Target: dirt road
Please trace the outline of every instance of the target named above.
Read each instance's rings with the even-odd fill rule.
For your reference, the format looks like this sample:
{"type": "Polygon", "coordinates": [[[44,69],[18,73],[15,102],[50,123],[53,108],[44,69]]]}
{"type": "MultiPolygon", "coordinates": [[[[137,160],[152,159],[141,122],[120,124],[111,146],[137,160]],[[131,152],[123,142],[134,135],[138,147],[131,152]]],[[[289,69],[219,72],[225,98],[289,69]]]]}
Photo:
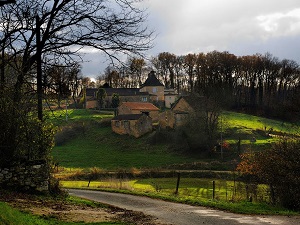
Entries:
{"type": "Polygon", "coordinates": [[[76,196],[104,203],[124,209],[142,212],[147,215],[150,215],[154,217],[158,223],[164,224],[181,225],[197,225],[201,224],[212,225],[283,225],[295,225],[300,224],[300,217],[272,216],[244,215],[225,212],[219,210],[215,210],[203,207],[185,205],[185,204],[172,203],[160,200],[157,200],[145,197],[114,193],[70,189],[69,191],[70,195],[76,196]]]}

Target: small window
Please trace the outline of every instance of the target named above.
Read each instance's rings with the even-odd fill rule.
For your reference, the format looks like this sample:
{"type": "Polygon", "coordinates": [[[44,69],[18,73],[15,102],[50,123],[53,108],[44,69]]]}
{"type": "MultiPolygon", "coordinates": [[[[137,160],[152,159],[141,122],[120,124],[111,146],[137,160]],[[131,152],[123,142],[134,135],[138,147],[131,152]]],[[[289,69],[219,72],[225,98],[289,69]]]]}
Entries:
{"type": "Polygon", "coordinates": [[[120,127],[120,121],[115,121],[115,125],[116,127],[120,127]]]}
{"type": "Polygon", "coordinates": [[[147,97],[143,97],[141,98],[142,102],[147,102],[147,97]]]}
{"type": "Polygon", "coordinates": [[[155,87],[153,87],[153,93],[156,93],[157,92],[157,88],[155,87]]]}
{"type": "Polygon", "coordinates": [[[129,121],[124,121],[124,127],[125,129],[129,129],[130,128],[130,124],[129,121]]]}

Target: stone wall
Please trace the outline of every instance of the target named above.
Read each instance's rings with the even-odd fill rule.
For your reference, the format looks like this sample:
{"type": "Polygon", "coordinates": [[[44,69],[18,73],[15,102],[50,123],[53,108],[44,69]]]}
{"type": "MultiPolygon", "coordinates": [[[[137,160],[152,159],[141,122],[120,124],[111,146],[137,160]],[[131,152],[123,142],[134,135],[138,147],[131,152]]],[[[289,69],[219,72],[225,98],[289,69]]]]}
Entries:
{"type": "Polygon", "coordinates": [[[47,192],[49,187],[49,173],[48,164],[44,161],[32,161],[32,162],[15,165],[8,168],[0,168],[0,187],[6,187],[11,189],[27,191],[34,191],[47,192]]]}

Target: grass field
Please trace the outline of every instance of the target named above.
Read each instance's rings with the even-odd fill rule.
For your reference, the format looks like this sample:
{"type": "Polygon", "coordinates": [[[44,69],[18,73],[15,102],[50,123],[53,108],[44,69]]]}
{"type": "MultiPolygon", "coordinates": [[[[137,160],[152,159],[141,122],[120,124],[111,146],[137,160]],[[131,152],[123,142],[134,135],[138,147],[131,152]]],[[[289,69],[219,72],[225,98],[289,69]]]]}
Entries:
{"type": "MultiPolygon", "coordinates": [[[[149,168],[154,169],[174,164],[189,164],[194,165],[198,162],[213,160],[221,161],[220,157],[209,159],[196,156],[177,154],[169,150],[168,144],[150,144],[149,140],[150,134],[137,139],[133,137],[114,134],[111,130],[109,120],[113,115],[102,112],[86,110],[74,110],[69,112],[67,122],[65,112],[59,111],[48,118],[57,125],[68,132],[62,132],[67,138],[54,147],[52,154],[55,161],[59,162],[59,166],[64,168],[64,174],[59,174],[63,177],[68,173],[81,173],[83,168],[86,172],[91,168],[95,167],[102,171],[112,170],[117,171],[149,168]]],[[[110,178],[110,180],[84,181],[61,181],[63,187],[86,188],[99,189],[122,191],[175,201],[218,208],[243,213],[282,214],[295,214],[284,209],[271,206],[267,204],[268,200],[267,187],[263,185],[258,186],[254,202],[248,202],[249,194],[246,193],[246,186],[241,182],[225,181],[216,178],[215,199],[212,199],[212,179],[193,178],[181,178],[178,196],[174,194],[176,183],[176,178],[156,178],[124,180],[110,178]]],[[[242,151],[247,151],[251,148],[261,150],[273,142],[278,141],[278,136],[271,136],[265,135],[271,131],[277,135],[298,135],[298,127],[282,122],[239,113],[225,112],[222,115],[222,126],[223,140],[229,143],[231,150],[236,148],[236,143],[240,138],[242,151]],[[249,141],[255,136],[256,142],[249,141]]]]}
{"type": "MultiPolygon", "coordinates": [[[[191,163],[206,160],[200,156],[191,156],[179,154],[170,151],[167,144],[159,144],[155,145],[149,144],[149,134],[137,139],[130,136],[121,136],[116,134],[111,131],[109,119],[113,116],[112,112],[108,112],[92,110],[74,110],[70,109],[66,121],[66,110],[60,110],[48,113],[46,117],[61,129],[65,129],[65,132],[61,132],[62,142],[54,147],[52,154],[55,162],[58,162],[60,166],[71,168],[84,168],[97,167],[105,169],[138,168],[155,168],[175,164],[191,163]],[[100,122],[108,119],[104,125],[100,122]]],[[[239,113],[227,112],[222,113],[222,124],[223,140],[230,144],[231,150],[235,150],[240,137],[241,140],[241,152],[251,149],[262,149],[269,144],[278,140],[278,137],[264,135],[264,132],[268,130],[279,133],[298,134],[298,127],[287,123],[239,113]],[[254,136],[257,141],[254,143],[249,142],[254,136]]],[[[215,159],[220,161],[220,158],[215,159]]]]}
{"type": "Polygon", "coordinates": [[[184,156],[169,152],[166,145],[150,145],[148,142],[147,136],[137,139],[130,136],[121,136],[111,132],[110,123],[103,126],[101,124],[102,119],[113,117],[111,114],[104,114],[97,111],[81,110],[73,110],[71,114],[69,111],[69,117],[68,122],[65,121],[65,117],[63,113],[56,112],[56,116],[50,119],[54,121],[54,124],[61,124],[66,127],[71,126],[72,131],[65,134],[67,140],[63,144],[54,147],[52,154],[55,162],[64,167],[77,167],[84,168],[97,167],[106,169],[135,168],[152,168],[164,166],[168,164],[172,164],[186,162],[191,162],[195,159],[191,157],[184,156]],[[68,138],[71,136],[75,138],[68,138]]]}
{"type": "Polygon", "coordinates": [[[242,182],[237,182],[221,180],[215,180],[215,197],[213,200],[213,179],[187,178],[182,178],[180,182],[178,194],[175,194],[177,178],[151,178],[147,179],[125,180],[114,179],[97,181],[91,181],[88,188],[88,181],[62,181],[61,183],[64,188],[80,188],[96,190],[102,190],[126,193],[147,196],[171,201],[211,207],[230,211],[238,213],[255,214],[300,215],[299,213],[290,211],[283,208],[270,205],[265,202],[269,199],[267,194],[268,188],[264,185],[259,185],[257,189],[257,194],[253,202],[249,202],[246,197],[245,184],[242,182]]]}
{"type": "MultiPolygon", "coordinates": [[[[245,185],[243,182],[228,181],[219,179],[197,178],[181,178],[178,193],[178,197],[183,198],[190,197],[202,201],[213,199],[213,181],[215,181],[215,199],[223,201],[248,201],[247,197],[245,185]]],[[[86,181],[62,181],[62,185],[67,188],[70,187],[85,188],[89,185],[90,188],[100,188],[123,189],[138,192],[152,193],[156,192],[162,195],[169,196],[173,196],[176,188],[177,178],[156,178],[138,179],[130,180],[112,179],[93,181],[89,183],[86,181]]],[[[257,194],[256,199],[267,202],[269,200],[267,194],[268,188],[261,184],[257,189],[257,194]]]]}

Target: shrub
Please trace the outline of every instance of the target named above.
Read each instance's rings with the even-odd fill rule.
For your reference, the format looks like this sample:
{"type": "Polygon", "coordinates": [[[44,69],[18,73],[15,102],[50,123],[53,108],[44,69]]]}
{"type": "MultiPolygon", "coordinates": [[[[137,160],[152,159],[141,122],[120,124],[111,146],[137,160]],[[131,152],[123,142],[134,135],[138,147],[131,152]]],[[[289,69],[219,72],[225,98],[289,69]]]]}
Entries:
{"type": "Polygon", "coordinates": [[[280,142],[275,144],[269,149],[263,152],[252,154],[246,154],[242,155],[242,160],[237,169],[246,175],[250,175],[253,178],[257,178],[259,182],[267,184],[270,186],[270,198],[274,204],[277,203],[289,209],[300,209],[300,175],[299,177],[300,169],[300,140],[295,141],[289,140],[281,140],[280,142]]]}
{"type": "Polygon", "coordinates": [[[85,134],[86,128],[85,124],[83,123],[75,123],[71,124],[62,128],[61,129],[61,130],[56,133],[55,138],[55,144],[58,146],[62,145],[68,141],[75,138],[76,137],[81,134],[85,134]]]}

